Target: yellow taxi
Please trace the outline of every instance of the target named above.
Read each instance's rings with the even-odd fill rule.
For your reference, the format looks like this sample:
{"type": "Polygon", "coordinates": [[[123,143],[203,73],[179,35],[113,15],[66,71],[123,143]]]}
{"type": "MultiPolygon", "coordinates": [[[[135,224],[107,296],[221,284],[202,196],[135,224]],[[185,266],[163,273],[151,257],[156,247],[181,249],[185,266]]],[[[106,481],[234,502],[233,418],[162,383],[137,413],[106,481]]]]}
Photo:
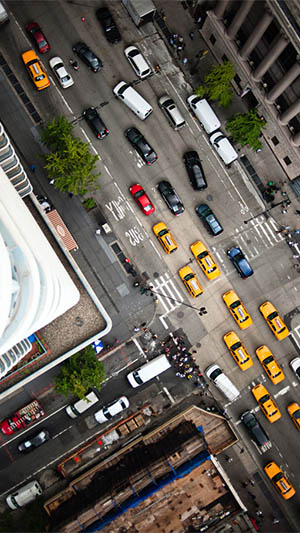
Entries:
{"type": "Polygon", "coordinates": [[[287,500],[293,497],[296,492],[293,486],[275,462],[272,461],[264,467],[264,471],[271,481],[275,488],[284,499],[287,500]]]}
{"type": "Polygon", "coordinates": [[[271,302],[267,301],[261,305],[260,305],[259,309],[262,315],[269,326],[271,330],[278,340],[280,341],[289,335],[289,331],[283,320],[271,302]]]}
{"type": "Polygon", "coordinates": [[[294,403],[289,404],[287,408],[287,410],[291,418],[298,430],[299,432],[300,430],[300,405],[296,402],[292,402],[294,403]]]}
{"type": "Polygon", "coordinates": [[[251,317],[247,311],[243,303],[239,299],[236,293],[232,289],[223,294],[223,299],[226,305],[232,316],[237,323],[241,329],[245,329],[250,326],[253,322],[251,317]]]}
{"type": "Polygon", "coordinates": [[[165,224],[161,222],[160,222],[155,225],[154,225],[152,229],[154,233],[158,239],[164,250],[167,254],[170,254],[177,250],[178,246],[176,242],[172,236],[169,230],[165,224]]]}
{"type": "Polygon", "coordinates": [[[252,393],[260,407],[262,411],[265,415],[269,422],[273,423],[281,418],[281,414],[275,402],[271,397],[266,388],[263,385],[259,384],[252,388],[252,393]]]}
{"type": "Polygon", "coordinates": [[[192,270],[189,266],[185,266],[180,269],[179,269],[178,273],[185,286],[192,297],[195,298],[202,294],[203,292],[203,288],[200,284],[196,276],[192,270]]]}
{"type": "Polygon", "coordinates": [[[277,384],[284,380],[285,378],[284,374],[271,351],[265,344],[256,349],[256,354],[260,362],[268,376],[273,384],[277,384]]]}
{"type": "Polygon", "coordinates": [[[42,90],[50,86],[50,82],[48,77],[41,63],[36,54],[33,50],[28,50],[22,54],[22,58],[28,73],[38,91],[42,90]]]}
{"type": "Polygon", "coordinates": [[[209,280],[215,279],[220,275],[220,271],[212,256],[205,246],[201,241],[195,241],[190,247],[190,248],[200,267],[209,280]]]}
{"type": "Polygon", "coordinates": [[[223,338],[225,343],[231,354],[235,360],[241,370],[245,371],[253,365],[253,361],[252,361],[251,357],[245,347],[242,343],[237,335],[234,331],[229,331],[223,338]]]}

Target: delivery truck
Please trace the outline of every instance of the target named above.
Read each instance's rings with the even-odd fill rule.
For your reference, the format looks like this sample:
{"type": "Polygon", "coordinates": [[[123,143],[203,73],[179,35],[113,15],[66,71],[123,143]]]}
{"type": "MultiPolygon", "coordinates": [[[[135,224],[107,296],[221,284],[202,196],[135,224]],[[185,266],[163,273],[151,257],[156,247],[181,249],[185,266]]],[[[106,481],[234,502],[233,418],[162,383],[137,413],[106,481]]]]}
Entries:
{"type": "Polygon", "coordinates": [[[134,23],[138,27],[147,22],[152,22],[153,18],[156,8],[152,0],[122,0],[123,4],[127,10],[134,23]]]}

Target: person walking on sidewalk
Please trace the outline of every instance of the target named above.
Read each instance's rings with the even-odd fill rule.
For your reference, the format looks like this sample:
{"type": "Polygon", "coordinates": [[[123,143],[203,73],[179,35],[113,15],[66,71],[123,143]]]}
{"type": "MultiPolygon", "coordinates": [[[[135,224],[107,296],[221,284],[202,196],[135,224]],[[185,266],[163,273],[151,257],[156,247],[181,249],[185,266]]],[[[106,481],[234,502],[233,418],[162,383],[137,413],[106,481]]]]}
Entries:
{"type": "Polygon", "coordinates": [[[193,40],[194,38],[194,31],[190,31],[189,34],[190,39],[193,40]]]}

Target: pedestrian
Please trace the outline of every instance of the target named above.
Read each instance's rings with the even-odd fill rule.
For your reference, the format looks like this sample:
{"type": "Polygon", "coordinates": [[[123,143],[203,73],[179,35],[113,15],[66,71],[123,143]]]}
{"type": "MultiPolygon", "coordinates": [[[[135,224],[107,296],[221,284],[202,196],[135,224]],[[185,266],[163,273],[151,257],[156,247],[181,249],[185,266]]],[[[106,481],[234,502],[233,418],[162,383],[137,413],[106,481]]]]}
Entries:
{"type": "Polygon", "coordinates": [[[295,213],[296,215],[300,215],[300,210],[296,210],[295,213]]]}
{"type": "Polygon", "coordinates": [[[50,180],[49,183],[50,185],[54,185],[55,182],[54,178],[50,180]]]}
{"type": "Polygon", "coordinates": [[[245,488],[248,486],[248,483],[249,485],[248,481],[245,481],[241,482],[241,483],[244,489],[245,488]]]}
{"type": "Polygon", "coordinates": [[[254,500],[256,499],[256,496],[253,494],[248,490],[249,491],[247,491],[249,496],[254,500]]]}
{"type": "Polygon", "coordinates": [[[256,513],[257,516],[259,516],[263,517],[264,516],[262,511],[261,510],[257,510],[256,513]]]}
{"type": "Polygon", "coordinates": [[[188,58],[184,57],[182,60],[182,62],[185,66],[188,62],[188,58]]]}
{"type": "Polygon", "coordinates": [[[32,167],[30,167],[32,172],[35,173],[36,167],[33,163],[31,166],[32,167]]]}
{"type": "Polygon", "coordinates": [[[152,337],[153,340],[155,340],[159,337],[158,336],[154,334],[152,337]]]}
{"type": "Polygon", "coordinates": [[[73,192],[69,192],[68,195],[71,199],[74,195],[74,193],[73,192]]]}
{"type": "Polygon", "coordinates": [[[173,35],[172,33],[172,37],[174,41],[176,41],[178,37],[178,34],[174,33],[173,35]]]}
{"type": "Polygon", "coordinates": [[[81,21],[84,22],[85,22],[85,17],[81,17],[81,21]]]}
{"type": "Polygon", "coordinates": [[[194,31],[190,31],[189,34],[190,39],[193,40],[194,38],[194,31]]]}
{"type": "Polygon", "coordinates": [[[287,209],[284,209],[284,207],[281,211],[282,214],[286,214],[287,213],[287,209]]]}
{"type": "Polygon", "coordinates": [[[101,233],[101,229],[99,228],[97,229],[96,229],[95,233],[96,235],[100,235],[101,233]]]}
{"type": "Polygon", "coordinates": [[[140,328],[136,326],[134,328],[134,332],[139,332],[140,330],[140,328]]]}
{"type": "Polygon", "coordinates": [[[227,455],[225,455],[225,460],[229,463],[233,462],[233,459],[227,455]]]}
{"type": "Polygon", "coordinates": [[[245,448],[241,448],[240,450],[240,454],[243,454],[245,450],[243,449],[245,448]]]}
{"type": "Polygon", "coordinates": [[[287,196],[287,192],[283,191],[281,192],[282,196],[287,196]]]}
{"type": "Polygon", "coordinates": [[[169,40],[169,44],[173,47],[175,43],[173,38],[170,38],[169,40]]]}
{"type": "Polygon", "coordinates": [[[253,479],[249,479],[249,483],[253,486],[255,485],[255,483],[253,479]]]}
{"type": "Polygon", "coordinates": [[[295,241],[288,241],[288,245],[293,246],[297,244],[295,241]]]}
{"type": "Polygon", "coordinates": [[[148,351],[145,347],[143,350],[146,355],[148,352],[148,351]]]}
{"type": "Polygon", "coordinates": [[[293,255],[293,258],[296,259],[300,258],[300,254],[296,255],[293,255]]]}

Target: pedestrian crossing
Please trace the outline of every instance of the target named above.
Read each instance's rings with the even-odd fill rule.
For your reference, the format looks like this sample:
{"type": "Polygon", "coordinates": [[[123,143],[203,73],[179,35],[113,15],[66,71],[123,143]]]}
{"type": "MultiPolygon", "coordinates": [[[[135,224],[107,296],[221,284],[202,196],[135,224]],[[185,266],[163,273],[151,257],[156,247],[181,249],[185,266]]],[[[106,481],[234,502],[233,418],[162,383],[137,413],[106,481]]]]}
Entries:
{"type": "Polygon", "coordinates": [[[166,271],[165,273],[156,278],[150,283],[153,288],[153,292],[158,301],[161,305],[164,311],[159,317],[165,329],[168,329],[168,326],[165,320],[168,315],[179,307],[183,301],[183,296],[179,291],[175,283],[169,274],[166,271]]]}
{"type": "Polygon", "coordinates": [[[234,230],[228,238],[231,244],[228,246],[224,245],[224,239],[219,245],[211,247],[211,251],[221,265],[227,275],[232,269],[232,268],[227,258],[227,249],[231,246],[233,240],[235,245],[241,248],[247,259],[250,261],[263,254],[266,249],[269,249],[281,243],[285,237],[280,233],[278,233],[278,226],[273,219],[266,220],[264,216],[262,215],[248,222],[247,227],[246,225],[242,225],[234,230]]]}

